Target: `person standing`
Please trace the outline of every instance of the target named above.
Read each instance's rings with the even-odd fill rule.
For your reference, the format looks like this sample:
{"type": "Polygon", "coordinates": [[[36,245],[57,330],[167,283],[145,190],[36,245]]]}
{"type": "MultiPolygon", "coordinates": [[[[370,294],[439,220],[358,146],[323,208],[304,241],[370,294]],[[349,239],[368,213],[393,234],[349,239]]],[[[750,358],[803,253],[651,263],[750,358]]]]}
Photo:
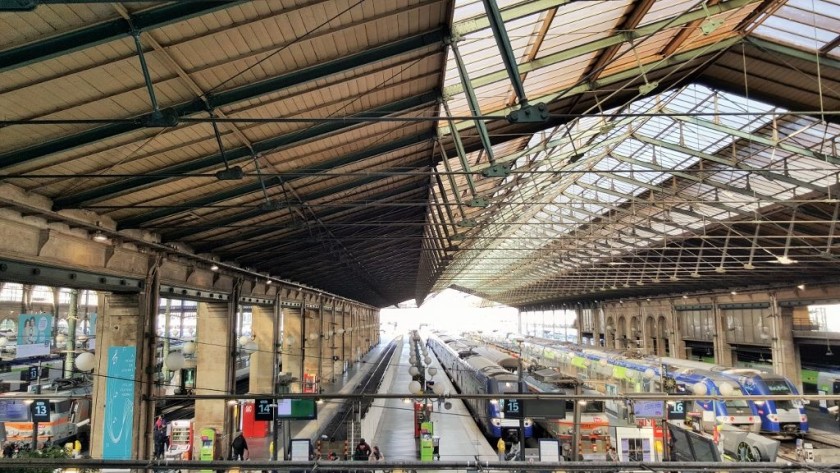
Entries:
{"type": "Polygon", "coordinates": [[[499,457],[499,461],[505,461],[506,444],[504,438],[500,437],[497,443],[497,448],[499,457]]]}
{"type": "Polygon", "coordinates": [[[245,439],[242,431],[237,431],[235,436],[231,444],[231,448],[232,452],[233,460],[249,460],[249,451],[247,443],[245,439]]]}

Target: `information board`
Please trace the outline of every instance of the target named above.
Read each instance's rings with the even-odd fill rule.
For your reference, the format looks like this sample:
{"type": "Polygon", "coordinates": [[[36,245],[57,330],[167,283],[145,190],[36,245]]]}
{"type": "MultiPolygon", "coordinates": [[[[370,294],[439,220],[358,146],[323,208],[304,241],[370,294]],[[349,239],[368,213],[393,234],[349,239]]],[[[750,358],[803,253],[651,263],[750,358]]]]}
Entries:
{"type": "Polygon", "coordinates": [[[315,399],[277,399],[277,406],[276,415],[278,419],[305,420],[313,420],[317,418],[317,411],[315,399]]]}
{"type": "Polygon", "coordinates": [[[648,418],[659,419],[664,418],[665,411],[664,409],[664,401],[658,401],[636,400],[633,404],[633,413],[636,418],[648,418]]]}
{"type": "Polygon", "coordinates": [[[254,406],[254,420],[259,421],[269,421],[274,420],[274,400],[269,398],[256,398],[254,406]]]}

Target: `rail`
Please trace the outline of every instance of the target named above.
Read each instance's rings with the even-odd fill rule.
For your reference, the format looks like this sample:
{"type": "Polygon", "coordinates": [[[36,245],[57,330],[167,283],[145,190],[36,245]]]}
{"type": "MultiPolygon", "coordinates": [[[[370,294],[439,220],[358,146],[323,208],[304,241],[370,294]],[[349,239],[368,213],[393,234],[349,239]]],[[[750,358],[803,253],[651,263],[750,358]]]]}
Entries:
{"type": "MultiPolygon", "coordinates": [[[[378,359],[375,367],[367,372],[356,387],[350,397],[360,397],[360,418],[363,418],[372,403],[396,347],[396,341],[391,341],[378,359]]],[[[345,398],[340,404],[335,414],[321,431],[320,438],[325,436],[331,440],[346,440],[347,436],[346,425],[349,417],[353,414],[354,402],[348,403],[345,398]]]]}

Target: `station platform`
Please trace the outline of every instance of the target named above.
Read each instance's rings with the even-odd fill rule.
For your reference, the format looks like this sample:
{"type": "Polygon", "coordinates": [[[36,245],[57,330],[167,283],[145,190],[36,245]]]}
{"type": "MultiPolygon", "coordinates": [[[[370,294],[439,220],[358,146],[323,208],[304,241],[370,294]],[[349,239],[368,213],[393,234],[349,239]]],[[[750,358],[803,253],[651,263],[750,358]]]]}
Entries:
{"type": "MultiPolygon", "coordinates": [[[[434,423],[435,436],[440,437],[439,452],[441,461],[464,461],[477,459],[481,461],[498,461],[498,456],[485,438],[461,400],[451,399],[451,409],[446,410],[435,401],[431,418],[434,423]]],[[[387,399],[374,436],[365,440],[372,446],[378,445],[383,454],[388,461],[417,460],[418,456],[413,424],[414,420],[413,403],[406,404],[401,399],[387,399]]],[[[404,337],[403,342],[392,359],[385,379],[391,378],[390,386],[383,386],[385,392],[396,393],[407,393],[412,378],[408,371],[410,367],[410,337],[404,337]]],[[[433,366],[438,369],[437,375],[430,379],[445,386],[445,392],[456,392],[433,353],[429,352],[433,366]]]]}
{"type": "MultiPolygon", "coordinates": [[[[323,394],[350,394],[368,371],[374,367],[376,361],[386,349],[389,343],[383,340],[380,344],[375,346],[368,353],[363,356],[361,361],[352,365],[341,377],[336,377],[334,382],[322,383],[323,394]]],[[[320,430],[333,416],[340,406],[335,402],[325,402],[318,406],[318,419],[313,421],[286,421],[290,423],[291,438],[305,438],[314,439],[320,430]]],[[[270,445],[272,441],[271,435],[264,438],[251,438],[247,439],[249,450],[250,458],[254,460],[270,460],[270,445]]]]}

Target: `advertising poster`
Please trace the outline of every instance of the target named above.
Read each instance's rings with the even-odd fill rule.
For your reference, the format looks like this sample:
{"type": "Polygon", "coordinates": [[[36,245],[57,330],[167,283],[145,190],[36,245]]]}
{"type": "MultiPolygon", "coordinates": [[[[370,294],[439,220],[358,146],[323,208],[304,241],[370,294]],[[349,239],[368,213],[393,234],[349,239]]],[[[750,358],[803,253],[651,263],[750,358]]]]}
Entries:
{"type": "Polygon", "coordinates": [[[52,334],[53,318],[52,314],[19,314],[18,326],[16,358],[23,358],[37,356],[49,355],[52,334]]]}
{"type": "Polygon", "coordinates": [[[104,413],[104,426],[103,459],[113,460],[118,459],[131,459],[134,404],[135,371],[136,365],[136,346],[124,346],[122,347],[110,347],[108,351],[108,365],[106,387],[106,401],[104,413]]]}

